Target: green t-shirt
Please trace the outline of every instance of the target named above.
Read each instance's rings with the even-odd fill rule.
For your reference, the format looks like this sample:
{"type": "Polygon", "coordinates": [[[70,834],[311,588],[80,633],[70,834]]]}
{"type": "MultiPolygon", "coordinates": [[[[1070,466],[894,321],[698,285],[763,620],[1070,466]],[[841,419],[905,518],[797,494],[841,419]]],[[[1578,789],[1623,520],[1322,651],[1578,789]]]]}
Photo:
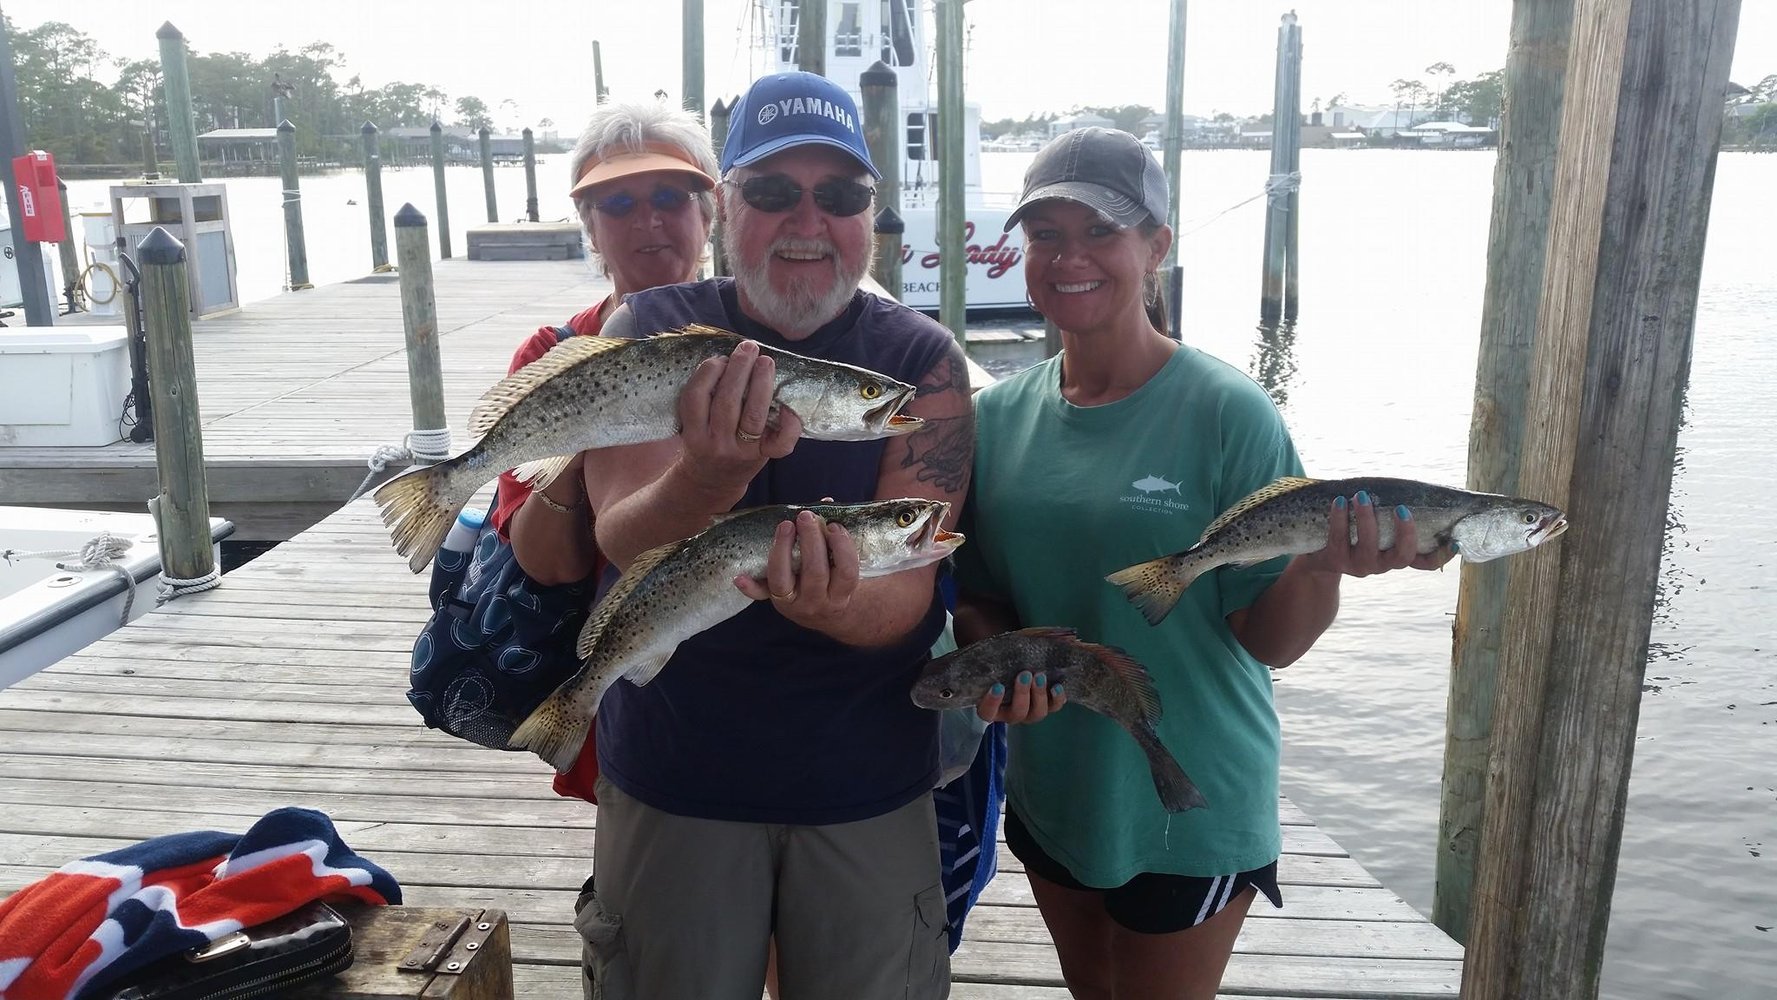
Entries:
{"type": "Polygon", "coordinates": [[[1180,348],[1151,380],[1125,399],[1086,409],[1066,402],[1059,392],[1060,356],[987,388],[976,396],[977,438],[973,484],[956,571],[960,587],[1009,601],[1025,626],[1072,626],[1083,639],[1120,646],[1148,668],[1163,702],[1158,734],[1207,798],[1209,806],[1170,816],[1160,805],[1143,753],[1123,728],[1086,708],[1071,705],[1039,724],[1011,726],[1007,797],[1041,847],[1087,885],[1110,888],[1144,871],[1205,877],[1256,869],[1277,859],[1282,845],[1277,809],[1280,740],[1269,671],[1239,646],[1224,618],[1249,605],[1281,574],[1287,559],[1243,569],[1223,567],[1192,584],[1165,622],[1151,627],[1105,576],[1127,566],[1186,549],[1222,510],[1279,476],[1302,474],[1300,462],[1282,419],[1266,393],[1241,372],[1193,348],[1180,348]]]}

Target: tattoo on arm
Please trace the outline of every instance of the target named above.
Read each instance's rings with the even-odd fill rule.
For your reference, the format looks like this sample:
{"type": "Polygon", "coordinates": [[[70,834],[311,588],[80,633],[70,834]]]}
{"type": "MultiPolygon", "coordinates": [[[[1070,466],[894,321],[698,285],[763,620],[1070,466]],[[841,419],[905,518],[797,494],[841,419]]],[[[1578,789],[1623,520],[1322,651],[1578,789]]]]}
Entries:
{"type": "Polygon", "coordinates": [[[972,415],[941,418],[927,418],[925,427],[906,439],[907,449],[901,463],[902,468],[920,466],[915,479],[920,482],[930,482],[947,491],[958,493],[963,491],[972,468],[973,442],[973,426],[972,415]]]}
{"type": "Polygon", "coordinates": [[[927,373],[918,386],[918,396],[924,397],[952,391],[960,391],[966,399],[970,391],[968,367],[959,349],[954,348],[927,373]]]}

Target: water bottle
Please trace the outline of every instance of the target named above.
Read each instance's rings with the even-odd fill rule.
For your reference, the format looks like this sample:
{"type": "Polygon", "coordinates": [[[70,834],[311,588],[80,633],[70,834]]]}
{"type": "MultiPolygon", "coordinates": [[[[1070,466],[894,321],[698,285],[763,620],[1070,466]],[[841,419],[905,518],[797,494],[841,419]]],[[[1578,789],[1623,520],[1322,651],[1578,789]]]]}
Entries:
{"type": "Polygon", "coordinates": [[[442,548],[447,551],[461,553],[472,552],[482,531],[485,519],[484,512],[466,509],[459,513],[454,524],[445,538],[442,548]]]}

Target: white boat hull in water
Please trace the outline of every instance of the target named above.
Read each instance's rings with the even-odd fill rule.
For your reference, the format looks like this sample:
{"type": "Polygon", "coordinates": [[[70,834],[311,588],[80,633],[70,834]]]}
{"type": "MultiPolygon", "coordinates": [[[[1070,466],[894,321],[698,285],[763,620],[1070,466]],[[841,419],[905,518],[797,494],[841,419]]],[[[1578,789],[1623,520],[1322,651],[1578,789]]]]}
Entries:
{"type": "MultiPolygon", "coordinates": [[[[161,561],[151,515],[0,506],[0,552],[28,553],[79,550],[90,540],[106,532],[132,543],[115,560],[134,584],[126,584],[122,574],[109,569],[63,570],[57,564],[79,564],[80,556],[0,559],[0,689],[16,683],[112,632],[122,624],[128,588],[136,587],[128,613],[132,621],[154,607],[161,561]]],[[[215,544],[235,531],[231,522],[212,517],[211,534],[215,544]]]]}

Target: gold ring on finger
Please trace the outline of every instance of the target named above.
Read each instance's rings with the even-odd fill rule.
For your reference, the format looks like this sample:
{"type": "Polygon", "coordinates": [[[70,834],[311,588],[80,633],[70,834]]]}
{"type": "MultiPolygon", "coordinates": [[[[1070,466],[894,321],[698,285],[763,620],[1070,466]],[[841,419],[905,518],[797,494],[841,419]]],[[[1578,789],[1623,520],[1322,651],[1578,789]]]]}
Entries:
{"type": "Polygon", "coordinates": [[[771,597],[775,600],[787,602],[793,602],[798,594],[797,589],[793,587],[789,592],[782,594],[771,593],[771,597]]]}
{"type": "Polygon", "coordinates": [[[736,436],[741,442],[752,443],[761,440],[762,435],[748,432],[743,429],[737,428],[736,432],[736,436]]]}

